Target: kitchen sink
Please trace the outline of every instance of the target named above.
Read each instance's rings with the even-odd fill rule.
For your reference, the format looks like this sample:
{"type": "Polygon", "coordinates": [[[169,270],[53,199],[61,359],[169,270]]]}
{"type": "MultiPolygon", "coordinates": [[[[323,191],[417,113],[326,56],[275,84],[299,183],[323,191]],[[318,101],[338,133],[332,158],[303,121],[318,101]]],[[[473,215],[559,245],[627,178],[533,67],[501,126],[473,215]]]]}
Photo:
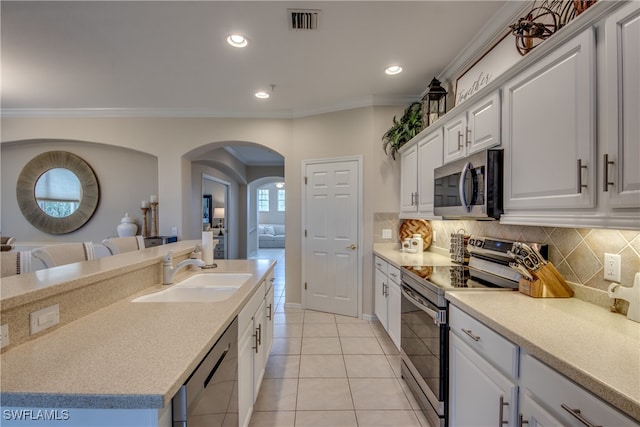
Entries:
{"type": "Polygon", "coordinates": [[[229,298],[245,283],[253,276],[249,273],[199,273],[191,276],[167,289],[135,298],[132,302],[216,302],[223,301],[229,298]]]}

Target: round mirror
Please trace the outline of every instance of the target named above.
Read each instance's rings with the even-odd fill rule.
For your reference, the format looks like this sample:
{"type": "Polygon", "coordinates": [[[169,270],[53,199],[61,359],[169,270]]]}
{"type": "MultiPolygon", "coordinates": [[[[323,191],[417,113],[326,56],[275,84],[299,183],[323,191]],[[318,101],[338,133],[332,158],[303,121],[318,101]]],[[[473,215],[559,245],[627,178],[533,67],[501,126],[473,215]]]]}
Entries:
{"type": "Polygon", "coordinates": [[[65,234],[76,230],[84,225],[93,215],[97,207],[99,199],[99,188],[97,178],[89,165],[81,158],[71,153],[60,151],[53,151],[44,153],[33,158],[23,169],[18,177],[17,190],[17,196],[18,204],[25,218],[34,226],[40,230],[52,234],[65,234]]]}
{"type": "Polygon", "coordinates": [[[82,186],[77,176],[70,170],[63,168],[53,168],[42,174],[38,179],[35,186],[35,195],[36,201],[40,209],[47,215],[58,218],[68,217],[78,209],[82,198],[82,186]]]}

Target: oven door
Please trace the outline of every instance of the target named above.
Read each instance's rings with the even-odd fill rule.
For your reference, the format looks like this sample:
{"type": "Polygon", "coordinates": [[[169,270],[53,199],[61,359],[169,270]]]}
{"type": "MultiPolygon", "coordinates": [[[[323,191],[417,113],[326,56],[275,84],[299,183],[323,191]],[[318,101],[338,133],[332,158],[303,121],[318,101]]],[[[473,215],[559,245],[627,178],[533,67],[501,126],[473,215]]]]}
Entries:
{"type": "Polygon", "coordinates": [[[402,358],[416,383],[427,398],[432,408],[440,418],[444,418],[446,413],[445,401],[448,393],[448,369],[447,365],[448,343],[448,329],[446,319],[446,309],[439,308],[412,288],[403,283],[402,288],[401,339],[402,358]]]}

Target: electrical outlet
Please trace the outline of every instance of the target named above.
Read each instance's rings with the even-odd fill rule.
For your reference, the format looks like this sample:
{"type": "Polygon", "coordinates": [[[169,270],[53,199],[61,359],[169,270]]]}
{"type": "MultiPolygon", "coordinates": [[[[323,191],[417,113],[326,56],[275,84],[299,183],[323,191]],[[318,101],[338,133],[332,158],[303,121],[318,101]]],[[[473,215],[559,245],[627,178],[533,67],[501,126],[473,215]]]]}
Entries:
{"type": "Polygon", "coordinates": [[[171,230],[171,235],[173,236],[177,236],[178,234],[178,228],[176,227],[172,227],[171,230]]]}
{"type": "Polygon", "coordinates": [[[390,229],[382,229],[382,239],[391,239],[392,237],[392,230],[390,229]]]}
{"type": "Polygon", "coordinates": [[[60,320],[59,308],[59,304],[56,304],[31,313],[30,314],[30,334],[32,335],[46,329],[59,324],[60,320]]]}
{"type": "Polygon", "coordinates": [[[604,253],[604,279],[619,283],[621,279],[621,256],[617,254],[604,253]]]}

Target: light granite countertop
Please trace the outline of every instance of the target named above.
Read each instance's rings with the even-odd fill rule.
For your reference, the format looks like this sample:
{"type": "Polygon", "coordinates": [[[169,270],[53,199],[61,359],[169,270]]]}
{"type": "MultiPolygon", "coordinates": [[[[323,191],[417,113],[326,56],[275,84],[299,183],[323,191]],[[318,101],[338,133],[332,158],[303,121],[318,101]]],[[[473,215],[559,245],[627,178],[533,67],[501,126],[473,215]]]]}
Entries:
{"type": "MultiPolygon", "coordinates": [[[[219,267],[212,272],[248,272],[254,274],[231,298],[222,302],[198,303],[131,303],[137,296],[167,288],[162,285],[156,285],[59,328],[43,336],[13,348],[0,355],[2,406],[84,408],[163,408],[170,400],[250,298],[275,264],[273,260],[215,260],[219,267]]],[[[99,265],[90,265],[86,268],[95,269],[95,274],[99,274],[99,265]]]]}
{"type": "Polygon", "coordinates": [[[444,266],[453,265],[449,255],[445,250],[439,250],[435,248],[419,254],[403,253],[399,244],[391,244],[382,243],[374,245],[374,254],[380,257],[398,267],[405,266],[420,266],[424,265],[439,266],[444,266]]]}
{"type": "Polygon", "coordinates": [[[573,298],[534,299],[520,293],[490,293],[479,291],[456,292],[452,291],[445,294],[449,301],[496,331],[532,355],[640,422],[640,323],[631,321],[622,315],[612,313],[601,307],[573,298]]]}

